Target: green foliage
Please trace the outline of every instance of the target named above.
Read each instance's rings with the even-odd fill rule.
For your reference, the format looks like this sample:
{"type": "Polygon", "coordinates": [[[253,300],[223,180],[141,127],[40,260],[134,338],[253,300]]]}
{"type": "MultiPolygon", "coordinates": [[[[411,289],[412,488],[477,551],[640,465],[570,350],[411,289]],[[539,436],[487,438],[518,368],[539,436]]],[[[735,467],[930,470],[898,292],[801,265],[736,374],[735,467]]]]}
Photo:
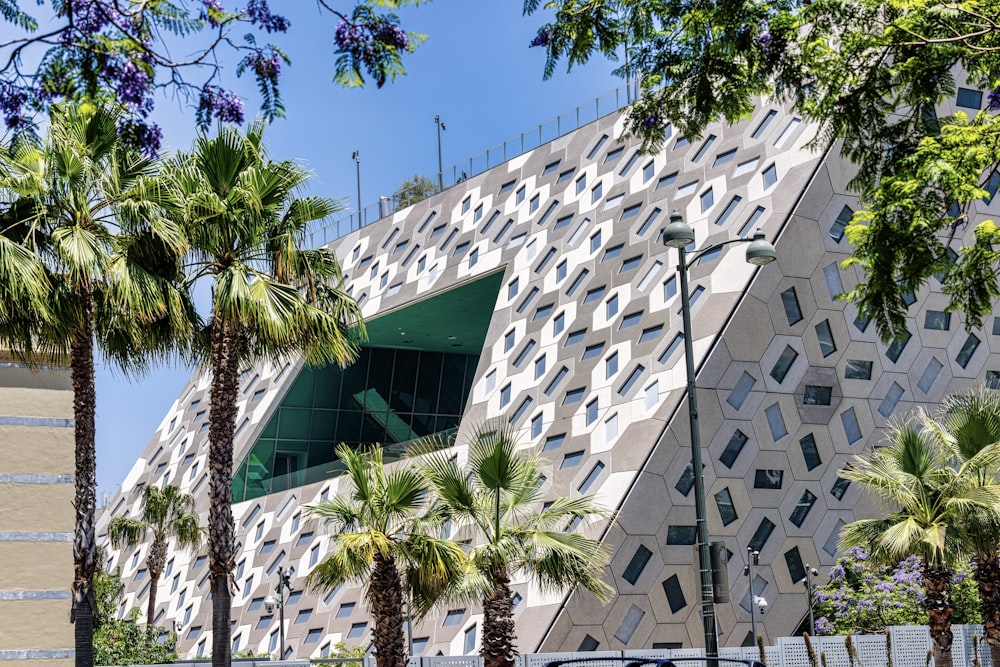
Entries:
{"type": "MultiPolygon", "coordinates": [[[[829,573],[830,579],[827,584],[817,587],[815,598],[816,634],[843,635],[854,633],[880,633],[890,626],[911,624],[926,625],[929,619],[923,607],[924,597],[921,559],[911,556],[893,565],[882,565],[871,560],[867,549],[853,548],[840,557],[829,573]]],[[[981,623],[980,604],[975,582],[966,566],[955,574],[952,595],[955,605],[953,623],[981,623]]]]}
{"type": "Polygon", "coordinates": [[[902,296],[921,287],[932,275],[943,277],[952,310],[964,311],[969,328],[979,326],[1000,293],[996,275],[1000,262],[992,244],[1000,239],[993,222],[980,223],[970,246],[961,242],[971,206],[985,196],[983,185],[1000,167],[999,119],[986,113],[970,121],[962,112],[939,117],[936,110],[956,93],[955,71],[965,70],[970,85],[989,91],[988,105],[1000,109],[1000,0],[961,0],[949,4],[911,0],[886,3],[881,0],[751,0],[686,3],[660,0],[524,0],[525,13],[548,10],[554,19],[541,28],[533,43],[547,50],[546,75],[563,59],[570,68],[599,53],[614,59],[621,48],[628,49],[631,74],[637,76],[644,92],[628,114],[627,133],[640,137],[646,150],[657,150],[664,144],[667,122],[693,140],[713,120],[737,121],[746,117],[762,96],[789,102],[800,116],[819,125],[816,148],[835,146],[859,168],[852,184],[867,207],[857,214],[847,236],[856,246],[852,262],[867,271],[864,281],[846,296],[874,319],[882,339],[894,339],[906,331],[906,305],[902,296]],[[958,256],[952,265],[949,249],[958,256]]]}
{"type": "Polygon", "coordinates": [[[439,191],[438,184],[426,177],[420,174],[415,174],[411,177],[403,180],[396,189],[393,195],[393,200],[396,210],[402,209],[412,205],[426,198],[435,194],[439,191]]]}
{"type": "MultiPolygon", "coordinates": [[[[117,619],[116,616],[124,594],[124,589],[119,570],[109,573],[99,567],[94,576],[94,592],[98,607],[95,615],[94,654],[95,665],[131,665],[173,663],[176,659],[176,634],[170,632],[163,643],[159,643],[159,637],[166,632],[162,627],[145,628],[138,624],[139,610],[133,609],[128,620],[117,619]]],[[[105,558],[99,557],[99,562],[103,562],[105,558]]]]}

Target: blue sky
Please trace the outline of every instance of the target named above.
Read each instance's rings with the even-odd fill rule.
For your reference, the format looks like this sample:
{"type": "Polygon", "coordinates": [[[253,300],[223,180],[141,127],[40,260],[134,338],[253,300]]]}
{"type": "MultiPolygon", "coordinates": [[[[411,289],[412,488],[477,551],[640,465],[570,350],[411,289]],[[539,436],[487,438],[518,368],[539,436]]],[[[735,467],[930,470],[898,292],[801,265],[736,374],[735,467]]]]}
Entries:
{"type": "MultiPolygon", "coordinates": [[[[427,35],[427,41],[405,59],[408,74],[382,88],[344,89],[332,84],[334,18],[320,13],[312,2],[273,3],[274,8],[289,12],[291,31],[278,39],[293,61],[281,80],[287,116],[268,128],[267,143],[274,159],[299,159],[314,173],[309,193],[340,198],[354,209],[357,187],[353,150],[361,152],[361,198],[365,206],[375,203],[380,195],[390,195],[404,178],[420,173],[436,179],[437,165],[435,114],[440,114],[448,129],[442,135],[444,166],[449,166],[499,144],[623,84],[610,73],[616,65],[599,58],[567,74],[563,67],[549,81],[543,81],[544,52],[527,47],[545,16],[522,17],[520,0],[438,0],[401,12],[405,29],[427,35]]],[[[176,364],[133,380],[100,365],[97,379],[98,411],[97,433],[98,483],[100,492],[114,492],[145,447],[193,370],[176,364]]],[[[193,111],[165,98],[154,112],[163,129],[166,150],[187,149],[195,135],[193,111]]],[[[244,94],[249,118],[259,103],[252,81],[231,79],[235,58],[229,58],[226,83],[244,94]]]]}

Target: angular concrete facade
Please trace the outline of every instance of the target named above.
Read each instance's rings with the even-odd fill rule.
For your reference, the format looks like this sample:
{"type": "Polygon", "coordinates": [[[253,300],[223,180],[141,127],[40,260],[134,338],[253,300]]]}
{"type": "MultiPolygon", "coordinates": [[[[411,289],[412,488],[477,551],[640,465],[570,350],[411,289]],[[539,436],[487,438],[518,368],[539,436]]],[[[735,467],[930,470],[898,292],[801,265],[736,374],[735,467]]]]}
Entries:
{"type": "MultiPolygon", "coordinates": [[[[779,261],[758,269],[744,263],[744,245],[733,245],[703,258],[690,273],[710,534],[735,554],[729,566],[730,603],[716,606],[722,645],[740,645],[749,633],[748,584],[740,572],[749,543],[762,552],[756,591],[771,602],[764,624],[769,638],[792,633],[806,614],[802,567],[807,563],[823,571],[835,561],[837,531],[842,524],[871,513],[857,488],[838,482],[837,470],[881,438],[887,421],[981,381],[1000,382],[1000,328],[966,332],[959,317],[942,314],[947,300],[934,280],[910,306],[910,341],[887,348],[837,295],[855,285],[858,275],[839,266],[849,254],[842,227],[857,204],[846,188],[851,169],[838,158],[809,150],[813,129],[776,105],[762,104],[752,118],[733,126],[712,126],[701,141],[691,142],[673,132],[663,153],[643,157],[633,143],[618,144],[624,118],[612,114],[331,243],[371,324],[501,273],[485,337],[476,366],[458,434],[459,443],[474,423],[505,414],[522,430],[525,447],[539,447],[551,463],[545,490],[549,497],[592,493],[619,512],[614,522],[570,527],[603,538],[616,554],[605,576],[618,594],[604,607],[584,595],[551,596],[515,581],[518,646],[524,651],[701,646],[693,537],[694,518],[676,258],[657,238],[672,208],[680,210],[696,232],[698,247],[762,230],[776,243],[779,261]]],[[[239,549],[233,612],[234,649],[277,653],[277,618],[260,603],[272,590],[278,565],[295,566],[294,586],[329,547],[321,525],[305,517],[302,507],[338,492],[339,477],[304,482],[235,505],[239,549]]],[[[198,510],[207,515],[207,376],[197,374],[179,396],[103,517],[137,511],[142,485],[172,483],[197,496],[198,510]]],[[[296,658],[320,657],[336,642],[366,644],[371,634],[359,588],[345,588],[323,595],[297,594],[286,610],[286,640],[296,658]]],[[[181,654],[207,652],[211,622],[207,564],[203,558],[176,551],[159,590],[158,624],[181,623],[181,654]]],[[[237,437],[237,462],[248,458],[302,372],[300,361],[244,372],[237,437]]],[[[443,608],[413,630],[417,655],[460,654],[478,651],[479,609],[443,608]]],[[[127,605],[142,606],[148,591],[142,548],[113,557],[128,584],[127,605]]],[[[400,328],[399,350],[412,343],[400,328]]]]}
{"type": "Polygon", "coordinates": [[[74,443],[73,396],[68,368],[48,366],[31,370],[5,353],[0,351],[0,435],[0,495],[3,499],[3,509],[0,513],[0,620],[0,661],[11,660],[26,666],[44,665],[55,667],[73,665],[74,646],[73,627],[68,620],[71,604],[70,586],[74,575],[72,549],[75,448],[74,443]]]}

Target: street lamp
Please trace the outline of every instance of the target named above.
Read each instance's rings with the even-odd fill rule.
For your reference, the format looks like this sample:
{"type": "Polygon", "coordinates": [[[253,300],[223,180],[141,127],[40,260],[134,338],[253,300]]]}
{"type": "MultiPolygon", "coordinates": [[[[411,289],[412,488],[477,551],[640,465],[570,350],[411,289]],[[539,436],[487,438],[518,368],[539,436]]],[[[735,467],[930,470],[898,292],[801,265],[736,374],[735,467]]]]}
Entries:
{"type": "Polygon", "coordinates": [[[747,564],[744,568],[744,575],[749,577],[750,617],[751,615],[752,635],[755,643],[758,637],[754,607],[759,606],[762,615],[768,606],[767,600],[762,597],[754,594],[754,576],[753,567],[759,564],[759,552],[748,546],[747,550],[748,554],[748,559],[747,564]]]}
{"type": "Polygon", "coordinates": [[[705,254],[726,245],[736,243],[749,243],[746,253],[746,262],[757,266],[768,264],[776,259],[776,253],[772,244],[766,240],[762,231],[757,230],[751,239],[738,238],[718,243],[694,252],[691,261],[687,260],[687,247],[695,241],[694,230],[686,224],[678,211],[674,211],[662,233],[664,245],[677,249],[679,256],[677,270],[680,276],[681,302],[687,382],[692,460],[692,470],[694,477],[697,537],[701,588],[701,599],[706,651],[708,657],[716,657],[718,653],[709,539],[697,403],[688,280],[688,268],[705,254]]]}
{"type": "Polygon", "coordinates": [[[443,191],[443,172],[442,155],[441,132],[446,130],[445,124],[441,120],[439,115],[435,115],[434,121],[437,127],[437,138],[438,160],[439,170],[438,168],[439,191],[443,191]]]}
{"type": "Polygon", "coordinates": [[[814,603],[815,585],[812,578],[819,574],[816,568],[812,567],[807,563],[805,566],[806,579],[803,581],[806,591],[808,608],[809,612],[809,633],[812,634],[815,632],[814,607],[814,603]]]}
{"type": "Polygon", "coordinates": [[[357,202],[359,218],[359,229],[363,226],[362,221],[362,207],[361,194],[360,171],[360,151],[354,150],[351,158],[356,162],[356,172],[357,194],[357,202]]]}
{"type": "Polygon", "coordinates": [[[284,609],[288,594],[292,593],[290,582],[291,577],[294,573],[294,567],[289,567],[287,570],[280,565],[277,571],[278,577],[278,582],[276,586],[277,597],[270,595],[265,598],[264,603],[267,611],[272,611],[275,606],[279,609],[279,643],[278,659],[283,661],[285,652],[285,630],[284,609]]]}

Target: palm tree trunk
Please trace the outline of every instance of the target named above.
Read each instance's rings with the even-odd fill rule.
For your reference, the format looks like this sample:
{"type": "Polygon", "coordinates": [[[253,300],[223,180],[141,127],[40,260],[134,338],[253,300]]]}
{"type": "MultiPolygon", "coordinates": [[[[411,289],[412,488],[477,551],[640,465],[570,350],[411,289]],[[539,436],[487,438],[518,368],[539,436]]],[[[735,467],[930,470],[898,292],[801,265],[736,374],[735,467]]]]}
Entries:
{"type": "Polygon", "coordinates": [[[147,559],[147,566],[150,577],[150,590],[147,607],[147,629],[152,629],[154,625],[155,612],[158,582],[165,565],[167,546],[166,540],[161,535],[155,535],[147,559]]]}
{"type": "Polygon", "coordinates": [[[481,655],[484,661],[484,667],[513,667],[517,651],[514,645],[515,629],[513,618],[513,603],[507,570],[504,569],[493,577],[494,589],[490,595],[484,599],[483,605],[484,615],[482,635],[481,655]]]}
{"type": "Polygon", "coordinates": [[[209,439],[210,501],[208,546],[212,585],[212,663],[213,667],[229,667],[231,663],[230,615],[231,609],[231,590],[230,581],[235,559],[235,539],[232,509],[232,489],[233,443],[237,412],[239,350],[238,345],[238,332],[235,327],[228,327],[217,319],[212,325],[210,362],[212,374],[209,439]]]}
{"type": "Polygon", "coordinates": [[[948,568],[925,566],[923,572],[924,586],[926,595],[924,606],[929,618],[929,624],[935,667],[952,667],[952,650],[953,634],[951,630],[951,618],[954,606],[951,596],[951,589],[953,574],[948,568]]]}
{"type": "Polygon", "coordinates": [[[984,626],[984,638],[988,645],[993,664],[1000,667],[1000,562],[995,554],[991,555],[982,554],[974,560],[974,564],[984,626]]]}
{"type": "Polygon", "coordinates": [[[95,519],[96,497],[95,409],[96,396],[93,354],[94,317],[94,299],[90,285],[84,284],[78,287],[77,294],[81,311],[79,325],[73,335],[71,346],[71,376],[74,394],[75,446],[75,527],[73,545],[74,567],[73,597],[71,620],[75,626],[75,667],[94,667],[93,635],[96,604],[92,586],[96,563],[95,519]]]}
{"type": "Polygon", "coordinates": [[[406,657],[403,630],[403,606],[401,578],[394,559],[377,554],[367,593],[368,603],[374,623],[372,635],[377,667],[406,667],[406,657]]]}

